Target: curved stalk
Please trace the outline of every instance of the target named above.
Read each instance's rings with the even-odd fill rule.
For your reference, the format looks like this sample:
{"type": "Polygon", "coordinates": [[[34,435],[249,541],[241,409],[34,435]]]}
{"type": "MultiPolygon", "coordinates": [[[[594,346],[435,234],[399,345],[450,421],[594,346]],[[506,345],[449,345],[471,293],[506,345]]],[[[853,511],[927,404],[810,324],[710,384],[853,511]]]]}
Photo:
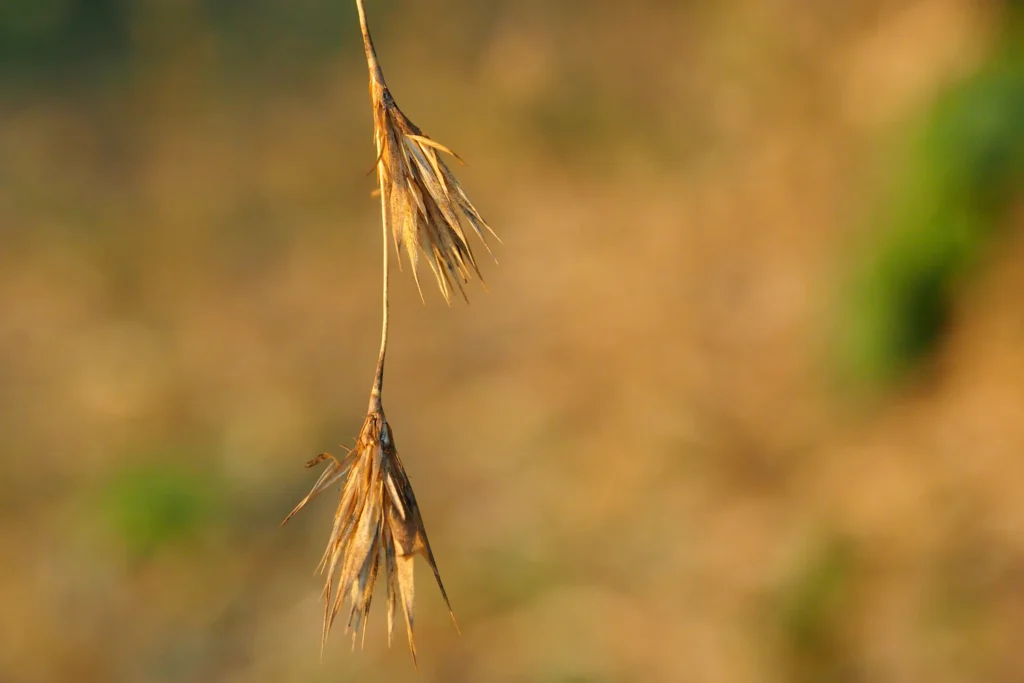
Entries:
{"type": "MultiPolygon", "coordinates": [[[[382,321],[380,350],[368,408],[369,412],[379,412],[382,408],[382,390],[389,321],[389,281],[388,216],[385,191],[382,161],[381,162],[384,140],[376,130],[374,137],[377,156],[377,177],[380,196],[382,235],[382,321]]],[[[356,0],[367,63],[370,74],[371,103],[376,99],[375,89],[383,86],[383,74],[376,57],[365,14],[363,0],[356,0]]]]}
{"type": "Polygon", "coordinates": [[[381,397],[386,349],[388,336],[389,312],[389,269],[388,232],[385,202],[381,191],[382,236],[383,257],[382,310],[381,345],[368,410],[373,413],[382,409],[381,397]]]}
{"type": "Polygon", "coordinates": [[[371,36],[369,32],[365,14],[363,0],[356,0],[357,7],[368,67],[370,72],[371,83],[376,82],[382,84],[384,83],[383,73],[377,60],[371,36]]]}
{"type": "Polygon", "coordinates": [[[398,109],[387,90],[368,29],[363,0],[356,0],[369,73],[369,87],[374,116],[374,141],[377,153],[376,172],[380,198],[382,238],[382,317],[380,350],[366,417],[354,447],[340,461],[325,453],[307,463],[307,468],[329,458],[333,462],[285,521],[304,507],[316,496],[340,483],[342,491],[331,534],[319,568],[326,576],[322,649],[335,618],[347,601],[350,605],[347,629],[354,638],[365,629],[375,582],[382,563],[387,585],[388,641],[390,645],[396,609],[399,604],[414,663],[416,655],[413,633],[414,582],[413,563],[415,554],[422,554],[430,565],[442,595],[455,622],[413,491],[382,409],[382,389],[389,328],[389,232],[394,238],[397,258],[400,234],[414,268],[419,234],[427,235],[434,258],[432,265],[446,300],[449,292],[448,274],[463,274],[467,263],[476,268],[455,214],[462,209],[478,234],[485,225],[437,154],[448,150],[425,137],[398,109]],[[421,213],[413,214],[413,197],[417,197],[416,207],[421,213]]]}

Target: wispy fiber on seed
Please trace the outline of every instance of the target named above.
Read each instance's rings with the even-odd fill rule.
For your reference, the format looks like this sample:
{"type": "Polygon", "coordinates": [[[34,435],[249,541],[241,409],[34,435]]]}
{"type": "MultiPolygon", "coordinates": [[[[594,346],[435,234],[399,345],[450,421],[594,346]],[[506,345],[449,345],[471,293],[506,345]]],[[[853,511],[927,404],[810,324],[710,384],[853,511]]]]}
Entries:
{"type": "Polygon", "coordinates": [[[463,228],[463,221],[468,224],[491,254],[484,231],[501,240],[483,219],[439,153],[448,154],[461,161],[450,149],[426,136],[397,106],[385,82],[365,20],[360,2],[360,13],[365,49],[370,75],[370,93],[373,110],[374,138],[378,152],[377,171],[385,212],[385,222],[390,225],[397,253],[403,246],[410,262],[416,284],[422,298],[417,266],[422,251],[444,298],[450,305],[453,286],[468,300],[463,286],[474,272],[483,284],[483,279],[463,228]]]}
{"type": "Polygon", "coordinates": [[[367,416],[353,449],[339,461],[328,454],[320,454],[306,465],[311,467],[328,459],[332,460],[310,492],[285,519],[283,524],[322,492],[342,481],[341,499],[335,514],[333,528],[318,570],[327,575],[324,591],[325,609],[321,647],[325,644],[329,632],[346,599],[350,602],[346,632],[351,632],[354,644],[368,617],[375,582],[382,563],[387,587],[388,637],[390,646],[396,609],[400,604],[414,663],[416,656],[413,632],[414,592],[413,565],[415,554],[421,554],[428,561],[454,623],[455,618],[429,543],[414,493],[398,454],[390,427],[381,410],[367,416]]]}
{"type": "Polygon", "coordinates": [[[416,267],[422,250],[448,304],[455,285],[465,298],[464,283],[480,273],[463,229],[463,219],[486,245],[484,230],[495,236],[438,154],[451,151],[428,138],[399,110],[385,84],[367,27],[363,0],[356,0],[369,70],[377,158],[376,165],[382,222],[382,317],[380,350],[366,417],[353,449],[339,460],[326,453],[316,456],[306,467],[331,461],[311,490],[285,519],[283,524],[322,492],[340,484],[341,497],[319,570],[327,576],[324,590],[325,610],[321,640],[322,650],[332,626],[347,599],[349,604],[346,631],[352,632],[353,644],[368,619],[374,585],[382,564],[387,585],[388,637],[390,646],[397,606],[401,608],[413,661],[416,657],[413,629],[414,592],[413,561],[416,553],[426,557],[454,622],[454,615],[433,556],[413,490],[400,459],[381,404],[389,324],[389,241],[394,240],[396,252],[405,247],[422,298],[416,267]]]}

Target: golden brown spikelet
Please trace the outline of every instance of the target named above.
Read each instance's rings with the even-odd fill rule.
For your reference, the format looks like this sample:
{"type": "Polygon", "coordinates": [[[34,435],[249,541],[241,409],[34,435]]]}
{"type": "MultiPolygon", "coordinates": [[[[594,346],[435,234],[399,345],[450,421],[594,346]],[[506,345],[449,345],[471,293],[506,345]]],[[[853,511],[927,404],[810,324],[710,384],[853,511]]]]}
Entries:
{"type": "Polygon", "coordinates": [[[455,619],[425,532],[417,502],[394,443],[393,435],[381,406],[389,323],[389,232],[398,252],[400,244],[407,252],[419,290],[416,266],[422,250],[447,303],[454,285],[462,292],[472,273],[481,276],[461,223],[465,220],[486,246],[484,229],[495,236],[438,154],[452,152],[427,137],[399,110],[385,84],[368,31],[362,0],[356,0],[369,70],[377,160],[376,164],[382,220],[383,256],[381,345],[367,415],[353,448],[340,460],[324,452],[306,464],[308,468],[329,459],[330,463],[311,490],[285,519],[283,524],[321,493],[339,483],[342,491],[330,536],[318,569],[327,575],[324,591],[325,609],[321,642],[322,649],[334,621],[347,600],[349,604],[347,628],[355,639],[365,628],[377,575],[383,563],[388,599],[388,632],[390,645],[397,605],[401,605],[412,658],[416,660],[413,632],[414,587],[412,562],[417,552],[427,558],[454,623],[455,619]]]}
{"type": "Polygon", "coordinates": [[[361,3],[359,3],[365,50],[370,73],[370,93],[373,112],[375,146],[378,151],[377,167],[385,224],[390,225],[397,253],[403,246],[410,263],[416,284],[422,298],[417,267],[421,250],[444,298],[450,304],[453,285],[467,299],[463,284],[468,282],[473,273],[484,283],[463,227],[463,221],[467,222],[491,254],[484,231],[501,240],[481,216],[439,153],[448,154],[461,161],[451,150],[427,137],[397,106],[386,84],[367,28],[361,3]]]}
{"type": "Polygon", "coordinates": [[[455,617],[433,556],[414,493],[396,449],[391,429],[381,409],[368,414],[353,449],[339,461],[328,454],[320,454],[306,465],[311,467],[327,459],[332,461],[309,493],[284,520],[283,524],[322,492],[342,481],[341,499],[336,511],[332,530],[318,570],[327,574],[324,592],[325,608],[321,647],[325,644],[329,632],[346,599],[350,602],[346,632],[352,632],[353,645],[368,616],[376,577],[383,562],[388,598],[388,637],[391,642],[396,607],[400,604],[412,657],[416,661],[413,627],[414,596],[413,561],[417,552],[427,558],[454,623],[455,617]]]}

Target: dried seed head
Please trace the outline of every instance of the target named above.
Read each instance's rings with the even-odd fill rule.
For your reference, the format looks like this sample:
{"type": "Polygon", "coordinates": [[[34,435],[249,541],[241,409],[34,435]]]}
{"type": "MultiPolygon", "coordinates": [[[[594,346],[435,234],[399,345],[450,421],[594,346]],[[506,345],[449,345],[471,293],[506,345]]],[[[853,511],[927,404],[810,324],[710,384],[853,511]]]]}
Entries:
{"type": "Polygon", "coordinates": [[[341,496],[330,537],[319,568],[327,577],[324,591],[325,611],[322,635],[322,647],[336,617],[347,597],[349,603],[349,617],[345,632],[352,631],[353,643],[369,614],[374,584],[382,560],[387,583],[389,645],[391,641],[396,606],[400,602],[414,663],[416,658],[413,631],[414,588],[413,577],[413,558],[418,552],[428,560],[454,623],[455,618],[432,553],[413,491],[393,441],[391,430],[381,409],[368,414],[353,449],[339,461],[326,454],[319,455],[306,465],[310,467],[330,457],[332,464],[320,477],[310,492],[287,517],[282,524],[319,494],[342,480],[341,496]]]}
{"type": "Polygon", "coordinates": [[[501,240],[481,216],[439,154],[448,154],[460,160],[451,150],[427,137],[397,106],[385,82],[370,37],[360,2],[359,7],[367,60],[370,72],[370,90],[374,123],[374,138],[378,156],[377,163],[378,181],[383,200],[385,223],[391,227],[397,253],[404,246],[422,299],[417,269],[420,250],[424,253],[442,294],[449,305],[454,285],[466,300],[463,284],[468,282],[473,273],[484,282],[463,229],[463,221],[467,222],[491,254],[484,231],[501,240]]]}
{"type": "Polygon", "coordinates": [[[454,285],[466,299],[463,284],[468,282],[473,273],[483,281],[477,263],[462,226],[462,219],[468,223],[490,253],[484,234],[485,230],[497,239],[497,235],[483,219],[438,153],[442,152],[456,156],[449,149],[425,136],[398,108],[386,87],[382,87],[374,104],[375,133],[380,151],[378,172],[389,224],[395,241],[396,253],[401,243],[410,262],[416,283],[422,297],[417,269],[420,250],[424,253],[445,301],[449,303],[454,285]]]}

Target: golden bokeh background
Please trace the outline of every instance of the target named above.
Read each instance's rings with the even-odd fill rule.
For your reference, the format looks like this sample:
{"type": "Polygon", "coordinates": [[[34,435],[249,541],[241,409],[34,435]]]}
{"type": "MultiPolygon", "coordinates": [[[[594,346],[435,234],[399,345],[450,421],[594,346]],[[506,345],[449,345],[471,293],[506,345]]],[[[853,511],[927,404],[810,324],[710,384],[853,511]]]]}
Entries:
{"type": "Polygon", "coordinates": [[[1022,4],[992,0],[866,0],[851,3],[756,0],[367,0],[379,56],[398,103],[421,128],[468,160],[457,172],[471,198],[504,240],[469,304],[446,307],[435,290],[422,305],[408,270],[395,274],[385,405],[463,632],[455,634],[425,563],[418,565],[418,675],[400,639],[389,652],[380,595],[362,653],[336,628],[320,661],[321,578],[314,575],[336,502],[325,496],[282,529],[278,523],[316,479],[302,464],[313,454],[351,443],[363,419],[379,338],[380,240],[367,81],[353,3],[340,0],[37,0],[0,6],[0,681],[252,682],[411,681],[484,683],[1021,681],[1024,673],[1024,118],[1022,4]]]}

